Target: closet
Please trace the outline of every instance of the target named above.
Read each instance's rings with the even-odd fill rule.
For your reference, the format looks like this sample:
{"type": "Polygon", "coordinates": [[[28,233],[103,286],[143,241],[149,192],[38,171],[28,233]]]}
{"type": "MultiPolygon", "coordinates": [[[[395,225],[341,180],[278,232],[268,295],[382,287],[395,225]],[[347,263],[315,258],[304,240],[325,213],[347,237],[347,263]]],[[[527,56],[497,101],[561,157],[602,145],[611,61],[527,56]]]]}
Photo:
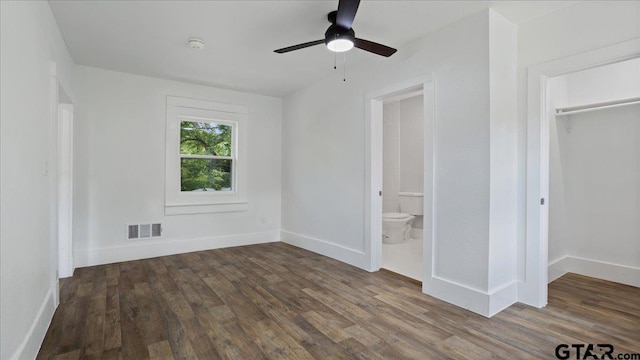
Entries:
{"type": "Polygon", "coordinates": [[[609,280],[640,287],[640,58],[568,74],[550,79],[549,111],[551,111],[549,131],[549,282],[568,272],[609,280]]]}

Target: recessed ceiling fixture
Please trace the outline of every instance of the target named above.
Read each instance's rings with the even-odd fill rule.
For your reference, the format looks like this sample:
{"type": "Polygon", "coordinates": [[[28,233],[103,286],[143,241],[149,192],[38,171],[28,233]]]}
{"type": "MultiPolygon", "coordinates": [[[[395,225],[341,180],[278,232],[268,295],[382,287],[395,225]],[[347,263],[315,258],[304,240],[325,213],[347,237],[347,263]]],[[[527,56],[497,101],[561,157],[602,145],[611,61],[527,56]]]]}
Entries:
{"type": "Polygon", "coordinates": [[[339,0],[337,11],[333,11],[328,14],[328,20],[332,25],[326,30],[324,40],[317,40],[288,47],[276,50],[275,53],[285,53],[324,43],[328,49],[334,52],[345,52],[355,47],[382,56],[389,57],[397,51],[396,49],[377,43],[355,37],[355,33],[351,26],[354,20],[360,1],[361,0],[339,0]]]}
{"type": "Polygon", "coordinates": [[[188,40],[188,46],[193,49],[200,50],[204,49],[205,47],[205,43],[203,40],[195,38],[193,38],[188,40]]]}

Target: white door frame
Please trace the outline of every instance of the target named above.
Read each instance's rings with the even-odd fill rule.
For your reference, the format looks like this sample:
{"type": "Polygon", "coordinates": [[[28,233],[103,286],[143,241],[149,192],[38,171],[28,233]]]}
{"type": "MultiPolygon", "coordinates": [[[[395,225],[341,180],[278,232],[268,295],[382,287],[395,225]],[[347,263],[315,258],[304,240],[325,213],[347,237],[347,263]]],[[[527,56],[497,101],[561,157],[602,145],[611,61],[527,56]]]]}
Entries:
{"type": "Polygon", "coordinates": [[[640,38],[574,55],[528,68],[527,166],[526,185],[526,222],[525,245],[525,278],[519,296],[521,302],[538,307],[544,307],[547,303],[548,267],[548,225],[549,181],[549,111],[548,106],[549,86],[549,78],[635,58],[640,56],[640,38]],[[541,199],[545,199],[544,205],[541,205],[541,199]]]}
{"type": "Polygon", "coordinates": [[[365,253],[369,254],[369,271],[378,271],[381,265],[382,247],[382,195],[381,197],[383,174],[382,170],[383,158],[383,99],[413,89],[422,88],[424,105],[424,191],[424,230],[430,229],[432,231],[424,231],[423,245],[423,287],[432,274],[432,259],[434,199],[434,173],[435,163],[434,120],[435,116],[434,85],[433,76],[413,79],[382,89],[366,93],[366,99],[367,109],[365,131],[366,160],[365,211],[365,240],[365,253]]]}
{"type": "Polygon", "coordinates": [[[73,242],[72,238],[73,230],[73,104],[60,103],[58,106],[58,162],[58,182],[58,197],[57,211],[58,215],[58,278],[65,278],[73,275],[74,268],[73,253],[73,242]]]}

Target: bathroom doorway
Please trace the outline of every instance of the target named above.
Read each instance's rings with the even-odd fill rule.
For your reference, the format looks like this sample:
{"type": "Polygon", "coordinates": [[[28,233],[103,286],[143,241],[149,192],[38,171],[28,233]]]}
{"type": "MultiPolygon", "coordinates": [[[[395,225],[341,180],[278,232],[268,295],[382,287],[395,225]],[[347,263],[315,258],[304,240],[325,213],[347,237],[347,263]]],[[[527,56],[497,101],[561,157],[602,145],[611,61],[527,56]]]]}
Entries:
{"type": "Polygon", "coordinates": [[[367,213],[365,220],[365,250],[370,257],[369,271],[387,270],[422,283],[423,293],[430,284],[432,277],[433,252],[434,176],[435,145],[434,140],[434,82],[430,77],[411,80],[371,92],[367,96],[369,121],[366,126],[367,158],[366,177],[371,180],[366,185],[365,209],[367,213]],[[412,112],[415,118],[405,124],[400,124],[401,119],[412,112]],[[383,223],[383,213],[386,219],[386,227],[383,223]]]}
{"type": "Polygon", "coordinates": [[[383,156],[382,197],[382,245],[381,268],[397,273],[415,280],[422,281],[423,252],[424,178],[424,102],[422,89],[418,89],[383,98],[383,141],[382,152],[383,156]]]}

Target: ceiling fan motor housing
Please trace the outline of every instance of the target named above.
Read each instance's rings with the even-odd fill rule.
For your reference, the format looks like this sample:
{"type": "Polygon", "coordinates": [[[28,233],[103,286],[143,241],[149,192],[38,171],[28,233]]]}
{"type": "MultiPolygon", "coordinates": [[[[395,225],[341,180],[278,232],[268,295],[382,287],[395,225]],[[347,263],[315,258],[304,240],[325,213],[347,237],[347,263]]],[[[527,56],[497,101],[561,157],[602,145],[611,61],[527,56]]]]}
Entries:
{"type": "Polygon", "coordinates": [[[353,29],[346,29],[336,24],[332,24],[325,33],[325,44],[328,45],[332,41],[340,39],[341,40],[347,40],[351,42],[351,43],[355,43],[355,33],[353,29]]]}

